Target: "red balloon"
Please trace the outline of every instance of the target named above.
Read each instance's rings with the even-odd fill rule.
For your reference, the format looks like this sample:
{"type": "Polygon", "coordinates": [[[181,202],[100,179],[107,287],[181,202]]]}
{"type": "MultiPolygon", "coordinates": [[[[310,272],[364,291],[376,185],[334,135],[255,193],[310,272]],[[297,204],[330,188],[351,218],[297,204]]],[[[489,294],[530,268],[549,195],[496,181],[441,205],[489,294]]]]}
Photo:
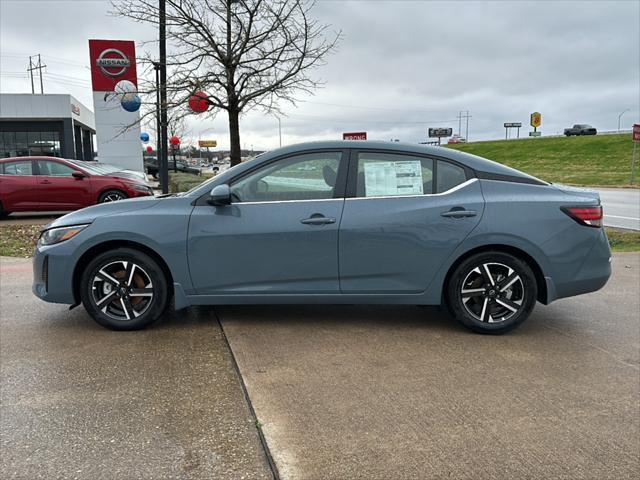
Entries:
{"type": "Polygon", "coordinates": [[[180,144],[180,140],[179,137],[174,135],[170,139],[170,144],[173,146],[177,146],[180,144]]]}
{"type": "Polygon", "coordinates": [[[195,113],[202,113],[208,110],[209,106],[208,96],[205,92],[199,91],[190,96],[188,103],[191,110],[195,113]]]}
{"type": "Polygon", "coordinates": [[[153,148],[151,146],[147,146],[146,149],[146,150],[148,153],[152,153],[153,152],[153,148]]]}

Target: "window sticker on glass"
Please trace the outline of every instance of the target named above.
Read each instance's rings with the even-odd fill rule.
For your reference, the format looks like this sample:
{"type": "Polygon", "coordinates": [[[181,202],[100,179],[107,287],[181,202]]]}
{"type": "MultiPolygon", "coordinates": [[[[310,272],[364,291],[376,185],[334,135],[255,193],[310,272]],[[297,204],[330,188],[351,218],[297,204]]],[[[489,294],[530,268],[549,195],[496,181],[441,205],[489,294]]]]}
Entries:
{"type": "Polygon", "coordinates": [[[424,194],[421,163],[418,159],[414,161],[380,162],[364,163],[365,185],[365,193],[366,197],[379,196],[420,195],[424,194]]]}

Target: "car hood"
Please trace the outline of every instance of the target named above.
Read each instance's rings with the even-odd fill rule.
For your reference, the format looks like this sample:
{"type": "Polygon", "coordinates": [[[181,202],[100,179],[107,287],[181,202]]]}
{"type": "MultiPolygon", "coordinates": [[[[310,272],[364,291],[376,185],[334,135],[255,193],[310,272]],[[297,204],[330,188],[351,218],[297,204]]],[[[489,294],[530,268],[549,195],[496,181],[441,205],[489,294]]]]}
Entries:
{"type": "Polygon", "coordinates": [[[73,212],[58,218],[46,226],[45,229],[73,225],[92,223],[96,218],[108,216],[140,210],[152,207],[161,201],[154,197],[139,197],[141,198],[130,199],[100,204],[88,207],[73,212]]]}
{"type": "Polygon", "coordinates": [[[119,172],[114,172],[103,175],[106,177],[113,177],[122,179],[136,183],[140,183],[146,185],[146,182],[141,174],[137,174],[133,172],[121,171],[119,172]]]}

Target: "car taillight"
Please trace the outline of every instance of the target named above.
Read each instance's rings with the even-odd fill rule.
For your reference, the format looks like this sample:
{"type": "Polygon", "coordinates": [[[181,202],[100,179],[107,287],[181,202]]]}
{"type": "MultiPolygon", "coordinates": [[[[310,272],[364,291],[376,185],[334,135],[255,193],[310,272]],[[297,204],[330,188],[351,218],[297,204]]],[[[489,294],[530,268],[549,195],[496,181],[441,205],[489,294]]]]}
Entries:
{"type": "Polygon", "coordinates": [[[561,208],[564,212],[580,224],[593,227],[602,227],[603,211],[601,204],[596,206],[566,207],[561,208]]]}

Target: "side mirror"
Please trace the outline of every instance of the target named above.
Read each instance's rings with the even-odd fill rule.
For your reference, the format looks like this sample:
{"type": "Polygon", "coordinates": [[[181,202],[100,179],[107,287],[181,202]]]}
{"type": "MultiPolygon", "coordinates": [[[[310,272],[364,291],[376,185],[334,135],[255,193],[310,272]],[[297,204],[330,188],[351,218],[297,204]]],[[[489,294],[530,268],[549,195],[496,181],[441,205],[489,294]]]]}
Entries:
{"type": "Polygon", "coordinates": [[[72,172],[72,176],[76,179],[81,180],[87,176],[82,172],[77,170],[76,170],[72,172]]]}
{"type": "Polygon", "coordinates": [[[231,205],[231,195],[230,188],[228,184],[222,184],[216,186],[211,190],[209,198],[207,201],[210,205],[219,206],[231,205]]]}

